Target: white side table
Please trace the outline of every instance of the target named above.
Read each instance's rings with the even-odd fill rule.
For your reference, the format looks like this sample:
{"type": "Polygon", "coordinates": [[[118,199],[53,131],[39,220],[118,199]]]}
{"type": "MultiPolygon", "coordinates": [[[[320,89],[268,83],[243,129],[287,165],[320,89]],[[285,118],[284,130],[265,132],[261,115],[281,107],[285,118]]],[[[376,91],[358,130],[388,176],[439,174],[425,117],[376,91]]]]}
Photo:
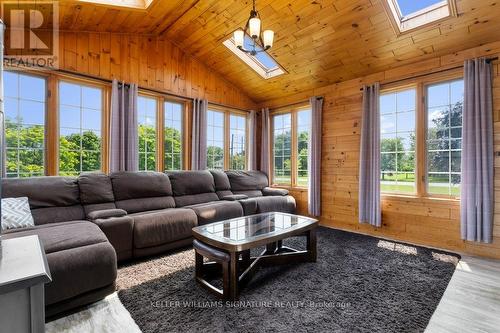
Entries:
{"type": "Polygon", "coordinates": [[[8,239],[2,239],[0,245],[0,332],[27,332],[34,333],[45,332],[44,284],[52,281],[44,250],[38,236],[30,236],[8,239]]]}

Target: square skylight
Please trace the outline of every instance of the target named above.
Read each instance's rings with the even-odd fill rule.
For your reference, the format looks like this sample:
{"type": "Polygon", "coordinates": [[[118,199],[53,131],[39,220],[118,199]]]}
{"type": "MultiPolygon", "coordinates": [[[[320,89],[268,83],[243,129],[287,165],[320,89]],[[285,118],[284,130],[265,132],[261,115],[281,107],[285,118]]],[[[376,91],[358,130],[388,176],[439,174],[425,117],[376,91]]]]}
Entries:
{"type": "Polygon", "coordinates": [[[401,12],[402,16],[408,16],[419,11],[427,8],[436,4],[445,2],[446,4],[446,1],[440,0],[419,0],[417,1],[413,0],[397,0],[397,3],[401,12]]]}
{"type": "Polygon", "coordinates": [[[80,2],[84,2],[91,3],[99,5],[112,6],[127,8],[138,9],[147,9],[151,4],[154,0],[77,0],[80,2]]]}
{"type": "MultiPolygon", "coordinates": [[[[267,79],[281,75],[285,73],[285,71],[260,45],[256,45],[256,51],[258,51],[257,55],[252,55],[249,53],[244,52],[238,49],[234,41],[233,36],[223,42],[225,46],[243,61],[261,76],[265,79],[267,79]]],[[[253,42],[250,36],[246,35],[244,37],[244,49],[251,49],[253,42]]]]}
{"type": "Polygon", "coordinates": [[[457,16],[455,0],[382,0],[383,3],[392,25],[398,35],[425,26],[436,24],[445,19],[455,16],[457,16]]]}

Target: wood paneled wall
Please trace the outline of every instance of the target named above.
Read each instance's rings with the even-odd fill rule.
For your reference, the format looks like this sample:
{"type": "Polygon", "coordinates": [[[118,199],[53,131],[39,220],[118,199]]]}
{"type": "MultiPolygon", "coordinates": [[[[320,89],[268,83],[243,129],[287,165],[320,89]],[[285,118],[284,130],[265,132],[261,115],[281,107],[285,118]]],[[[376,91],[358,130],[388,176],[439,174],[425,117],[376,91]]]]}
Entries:
{"type": "Polygon", "coordinates": [[[247,109],[255,108],[255,104],[248,96],[235,86],[227,81],[220,75],[180,49],[169,41],[160,37],[144,36],[128,34],[76,32],[61,32],[59,45],[60,65],[61,69],[108,79],[116,78],[124,81],[137,83],[142,87],[164,91],[186,97],[205,98],[210,102],[247,109]]]}
{"type": "MultiPolygon", "coordinates": [[[[382,72],[372,75],[304,92],[284,98],[266,101],[262,106],[275,107],[304,100],[313,95],[325,96],[322,136],[322,207],[321,224],[328,226],[393,239],[466,253],[491,257],[500,258],[500,157],[495,156],[495,213],[494,240],[492,244],[483,244],[461,241],[460,236],[460,210],[458,201],[390,196],[384,196],[382,200],[383,226],[379,229],[358,223],[358,186],[360,131],[362,95],[360,91],[361,85],[379,81],[383,83],[394,80],[437,71],[461,65],[465,59],[481,56],[500,56],[500,41],[476,48],[463,51],[382,72]]],[[[498,60],[494,65],[494,108],[495,152],[500,151],[500,78],[498,60]]],[[[302,191],[292,191],[298,202],[299,210],[304,214],[307,204],[307,194],[302,191]]]]}

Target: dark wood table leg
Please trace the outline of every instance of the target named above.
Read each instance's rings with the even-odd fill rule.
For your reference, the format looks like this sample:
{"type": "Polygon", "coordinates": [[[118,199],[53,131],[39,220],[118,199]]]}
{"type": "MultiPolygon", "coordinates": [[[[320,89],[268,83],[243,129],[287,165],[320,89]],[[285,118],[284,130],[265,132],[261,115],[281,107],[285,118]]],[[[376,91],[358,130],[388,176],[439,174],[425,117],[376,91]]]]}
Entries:
{"type": "Polygon", "coordinates": [[[316,262],[317,258],[317,247],[316,230],[314,229],[310,229],[312,230],[309,230],[306,237],[307,237],[307,250],[309,254],[309,260],[312,262],[316,262]]]}
{"type": "Polygon", "coordinates": [[[274,254],[275,252],[277,247],[277,243],[275,242],[271,243],[270,243],[266,245],[266,254],[274,254]]]}
{"type": "Polygon", "coordinates": [[[202,278],[204,274],[203,273],[203,256],[197,252],[195,250],[195,277],[200,278],[202,278]]]}
{"type": "Polygon", "coordinates": [[[243,270],[247,268],[251,263],[251,259],[250,261],[251,255],[250,250],[246,250],[241,253],[242,258],[242,268],[243,270]]]}
{"type": "Polygon", "coordinates": [[[239,253],[237,252],[231,252],[229,275],[229,286],[230,284],[229,300],[233,301],[238,299],[238,295],[239,275],[238,269],[239,253]]]}

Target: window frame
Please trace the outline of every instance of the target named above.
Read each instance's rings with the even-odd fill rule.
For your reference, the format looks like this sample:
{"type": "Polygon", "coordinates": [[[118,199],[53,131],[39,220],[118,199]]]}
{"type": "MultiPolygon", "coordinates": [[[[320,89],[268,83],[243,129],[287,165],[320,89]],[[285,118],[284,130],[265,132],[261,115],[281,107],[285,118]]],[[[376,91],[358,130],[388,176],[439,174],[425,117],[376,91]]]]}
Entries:
{"type": "MultiPolygon", "coordinates": [[[[5,72],[9,72],[14,73],[20,75],[24,75],[41,79],[45,80],[45,88],[44,119],[44,137],[43,158],[43,165],[44,175],[49,175],[49,166],[52,166],[49,156],[49,151],[48,147],[50,143],[48,139],[49,134],[48,129],[50,116],[51,112],[49,112],[51,99],[50,88],[50,75],[45,73],[31,70],[21,71],[14,69],[8,70],[10,69],[6,67],[5,72]]],[[[4,167],[7,174],[7,144],[5,141],[5,148],[4,146],[5,154],[5,164],[4,167]]],[[[3,96],[3,103],[5,104],[5,96],[3,96]]],[[[6,117],[4,109],[4,122],[6,117]]],[[[5,134],[6,127],[4,127],[4,138],[5,134]]],[[[19,172],[17,172],[18,176],[19,176],[19,172]]],[[[55,163],[58,164],[58,161],[55,163]]],[[[18,104],[18,108],[20,107],[18,104]]],[[[14,177],[19,178],[21,177],[14,177]]]]}
{"type": "MultiPolygon", "coordinates": [[[[308,186],[303,186],[299,185],[297,180],[298,176],[298,112],[309,109],[312,107],[307,103],[295,105],[296,106],[271,110],[270,115],[270,155],[270,183],[272,187],[286,188],[291,189],[298,189],[303,190],[308,188],[308,186]],[[274,178],[274,117],[275,115],[291,114],[291,132],[292,137],[291,144],[291,185],[275,183],[274,178]]],[[[309,153],[309,146],[308,148],[308,155],[309,153]]]]}
{"type": "MultiPolygon", "coordinates": [[[[224,115],[224,135],[223,137],[224,141],[224,145],[223,149],[224,153],[224,163],[223,170],[228,171],[230,166],[230,129],[231,131],[230,122],[230,117],[233,113],[233,115],[243,116],[245,119],[245,163],[244,170],[248,170],[249,136],[249,127],[248,116],[249,112],[241,110],[234,109],[210,103],[208,105],[207,111],[211,111],[222,112],[224,115]]],[[[210,170],[212,169],[208,169],[208,164],[206,169],[210,170]]]]}
{"type": "Polygon", "coordinates": [[[60,162],[59,158],[60,148],[60,120],[59,97],[59,84],[64,82],[77,85],[100,89],[102,93],[101,106],[101,129],[100,166],[100,170],[93,170],[107,173],[109,170],[109,159],[108,155],[109,149],[109,135],[106,130],[109,124],[110,104],[110,87],[104,83],[94,80],[67,75],[57,74],[53,74],[54,86],[54,93],[50,92],[49,96],[54,98],[53,104],[54,102],[56,112],[52,112],[55,119],[51,119],[56,126],[52,128],[48,128],[49,131],[56,130],[52,135],[55,140],[55,150],[50,154],[55,164],[55,174],[59,176],[59,166],[60,162]]]}
{"type": "Polygon", "coordinates": [[[189,153],[185,149],[189,146],[187,142],[188,133],[187,135],[188,128],[187,124],[189,111],[187,105],[188,102],[184,99],[169,96],[167,97],[160,93],[155,93],[144,89],[140,89],[138,95],[143,97],[155,99],[157,107],[156,114],[156,145],[155,149],[156,149],[155,163],[157,172],[162,172],[171,171],[173,170],[165,170],[165,143],[164,136],[165,130],[164,126],[165,122],[165,103],[168,102],[179,104],[183,107],[181,113],[182,117],[181,121],[182,125],[182,139],[181,137],[182,144],[181,149],[182,151],[181,170],[187,170],[189,153]]]}
{"type": "Polygon", "coordinates": [[[399,36],[413,32],[418,29],[423,29],[427,27],[439,25],[442,22],[452,17],[456,17],[458,16],[456,0],[444,0],[440,3],[434,4],[406,16],[402,15],[401,11],[399,7],[398,0],[382,0],[382,4],[389,18],[391,25],[397,36],[399,36]]]}
{"type": "Polygon", "coordinates": [[[416,119],[415,128],[416,141],[415,164],[415,181],[416,191],[414,194],[393,192],[381,192],[382,197],[402,197],[413,198],[436,199],[456,201],[460,201],[460,196],[441,194],[432,194],[427,191],[428,182],[427,175],[427,149],[426,138],[428,126],[427,122],[428,118],[427,111],[427,86],[459,80],[463,80],[464,74],[462,68],[458,68],[439,73],[435,73],[412,79],[405,80],[400,83],[382,84],[380,94],[414,88],[416,91],[416,110],[415,115],[416,119]]]}

